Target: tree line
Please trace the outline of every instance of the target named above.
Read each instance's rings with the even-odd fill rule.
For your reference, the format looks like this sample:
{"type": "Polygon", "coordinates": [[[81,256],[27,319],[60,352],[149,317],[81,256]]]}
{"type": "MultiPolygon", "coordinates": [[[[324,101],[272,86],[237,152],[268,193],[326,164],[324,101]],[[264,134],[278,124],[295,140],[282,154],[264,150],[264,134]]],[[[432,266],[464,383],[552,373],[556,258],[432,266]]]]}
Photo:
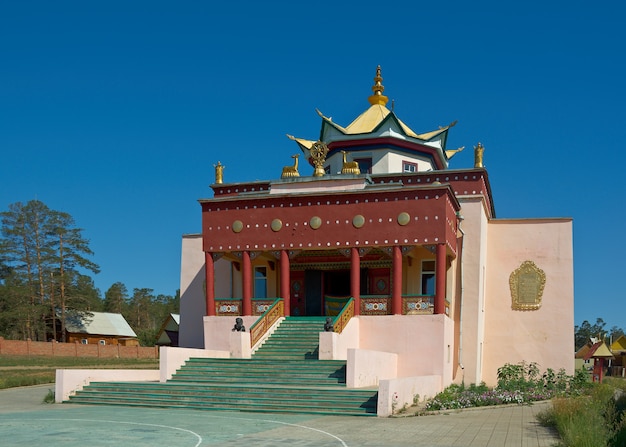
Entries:
{"type": "Polygon", "coordinates": [[[90,259],[94,256],[88,242],[70,214],[51,209],[41,201],[33,200],[26,203],[19,202],[9,205],[8,211],[0,212],[0,335],[8,339],[30,339],[36,341],[56,340],[65,342],[65,326],[69,316],[78,312],[86,313],[103,311],[122,314],[137,334],[142,344],[147,346],[154,345],[159,328],[169,313],[178,313],[180,296],[155,295],[152,289],[146,288],[134,289],[131,296],[123,283],[117,282],[106,291],[104,300],[90,275],[99,273],[99,266],[90,259]]]}
{"type": "Polygon", "coordinates": [[[619,337],[625,334],[623,329],[617,326],[614,326],[609,329],[606,329],[606,322],[601,318],[597,318],[595,324],[591,324],[587,319],[583,321],[580,326],[576,325],[575,328],[575,351],[577,351],[585,345],[590,342],[591,338],[598,339],[598,341],[603,341],[609,345],[619,337]]]}

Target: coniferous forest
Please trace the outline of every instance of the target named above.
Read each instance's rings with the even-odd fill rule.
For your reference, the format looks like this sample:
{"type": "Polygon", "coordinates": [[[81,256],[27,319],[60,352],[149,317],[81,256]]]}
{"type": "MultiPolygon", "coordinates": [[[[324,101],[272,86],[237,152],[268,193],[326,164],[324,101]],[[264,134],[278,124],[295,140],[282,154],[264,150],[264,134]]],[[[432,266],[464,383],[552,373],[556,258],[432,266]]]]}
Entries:
{"type": "Polygon", "coordinates": [[[6,339],[42,341],[52,340],[63,341],[64,327],[67,316],[77,312],[109,312],[122,314],[138,336],[142,346],[153,346],[160,327],[170,313],[179,313],[179,292],[175,296],[157,295],[149,288],[139,288],[129,292],[121,281],[111,285],[104,295],[95,286],[91,275],[99,273],[99,266],[92,260],[96,257],[89,246],[89,242],[70,214],[51,209],[41,201],[33,200],[26,203],[17,202],[10,205],[8,210],[0,212],[0,335],[6,339]]]}

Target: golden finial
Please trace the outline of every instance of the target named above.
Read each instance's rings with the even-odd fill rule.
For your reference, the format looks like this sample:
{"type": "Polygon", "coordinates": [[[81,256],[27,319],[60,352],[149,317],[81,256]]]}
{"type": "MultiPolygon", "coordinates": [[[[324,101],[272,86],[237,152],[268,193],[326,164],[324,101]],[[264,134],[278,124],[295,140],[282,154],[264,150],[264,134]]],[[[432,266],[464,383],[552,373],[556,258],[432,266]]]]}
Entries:
{"type": "Polygon", "coordinates": [[[483,164],[483,159],[484,147],[479,141],[477,145],[477,146],[474,147],[474,154],[475,158],[474,165],[475,168],[480,168],[484,167],[483,164]]]}
{"type": "Polygon", "coordinates": [[[385,106],[387,104],[388,98],[382,94],[384,90],[384,86],[382,84],[381,68],[379,64],[376,71],[376,75],[374,78],[375,83],[371,90],[375,93],[367,99],[371,105],[381,105],[385,106]]]}
{"type": "Polygon", "coordinates": [[[215,184],[222,184],[223,182],[223,169],[225,168],[224,164],[223,166],[219,160],[217,164],[218,165],[214,165],[215,171],[215,184]]]}

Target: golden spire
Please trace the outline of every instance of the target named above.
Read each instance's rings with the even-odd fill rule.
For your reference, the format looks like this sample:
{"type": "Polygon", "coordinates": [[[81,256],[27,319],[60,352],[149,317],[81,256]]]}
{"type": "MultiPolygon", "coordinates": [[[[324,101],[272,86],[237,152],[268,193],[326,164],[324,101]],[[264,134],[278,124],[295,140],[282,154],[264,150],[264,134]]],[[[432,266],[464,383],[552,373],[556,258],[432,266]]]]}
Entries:
{"type": "Polygon", "coordinates": [[[223,169],[225,168],[224,164],[223,166],[219,160],[216,166],[214,163],[215,173],[215,184],[222,184],[223,182],[223,169]]]}
{"type": "Polygon", "coordinates": [[[474,152],[475,158],[474,167],[476,168],[480,168],[484,167],[483,164],[483,160],[484,146],[479,142],[474,148],[474,152]]]}
{"type": "Polygon", "coordinates": [[[376,75],[374,78],[375,83],[371,90],[375,93],[367,99],[371,105],[380,105],[384,106],[388,103],[388,98],[381,93],[384,91],[384,87],[382,84],[381,68],[379,64],[376,71],[376,75]]]}

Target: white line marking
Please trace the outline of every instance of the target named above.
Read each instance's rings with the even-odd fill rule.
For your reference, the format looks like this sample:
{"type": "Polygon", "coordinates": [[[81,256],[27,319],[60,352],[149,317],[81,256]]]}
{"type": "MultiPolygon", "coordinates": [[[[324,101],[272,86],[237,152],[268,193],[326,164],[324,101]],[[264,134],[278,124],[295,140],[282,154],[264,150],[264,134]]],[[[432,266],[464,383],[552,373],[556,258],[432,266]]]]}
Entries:
{"type": "Polygon", "coordinates": [[[340,438],[328,432],[322,430],[297,424],[293,424],[284,422],[268,420],[262,420],[260,421],[273,423],[302,428],[318,432],[329,436],[339,441],[343,447],[348,447],[348,445],[340,438]]]}
{"type": "Polygon", "coordinates": [[[210,417],[215,418],[219,418],[232,420],[236,419],[239,420],[243,420],[259,422],[273,423],[278,424],[300,428],[306,429],[324,434],[335,439],[340,442],[343,447],[349,447],[347,443],[337,436],[325,431],[311,427],[306,426],[302,425],[278,421],[263,419],[242,418],[238,417],[228,417],[216,415],[210,415],[210,417]]]}
{"type": "Polygon", "coordinates": [[[149,426],[177,430],[191,434],[195,436],[198,440],[194,447],[199,447],[203,440],[201,436],[193,431],[177,427],[170,426],[158,424],[142,423],[122,421],[101,420],[83,419],[38,419],[38,421],[64,421],[87,422],[110,423],[121,424],[134,425],[149,426]]]}
{"type": "MultiPolygon", "coordinates": [[[[122,421],[103,420],[83,419],[64,419],[46,418],[37,420],[42,421],[65,421],[88,422],[103,422],[121,424],[150,426],[175,430],[189,433],[195,436],[198,440],[194,447],[199,447],[203,440],[201,436],[193,431],[177,427],[158,424],[142,423],[122,421]]],[[[323,430],[298,424],[294,424],[290,423],[272,420],[234,417],[229,417],[214,415],[202,415],[205,416],[209,416],[212,418],[216,418],[233,420],[233,419],[250,421],[271,423],[294,427],[314,431],[328,436],[336,440],[341,443],[342,447],[349,447],[347,443],[337,436],[323,430]]],[[[240,433],[238,436],[242,436],[240,433]]]]}

